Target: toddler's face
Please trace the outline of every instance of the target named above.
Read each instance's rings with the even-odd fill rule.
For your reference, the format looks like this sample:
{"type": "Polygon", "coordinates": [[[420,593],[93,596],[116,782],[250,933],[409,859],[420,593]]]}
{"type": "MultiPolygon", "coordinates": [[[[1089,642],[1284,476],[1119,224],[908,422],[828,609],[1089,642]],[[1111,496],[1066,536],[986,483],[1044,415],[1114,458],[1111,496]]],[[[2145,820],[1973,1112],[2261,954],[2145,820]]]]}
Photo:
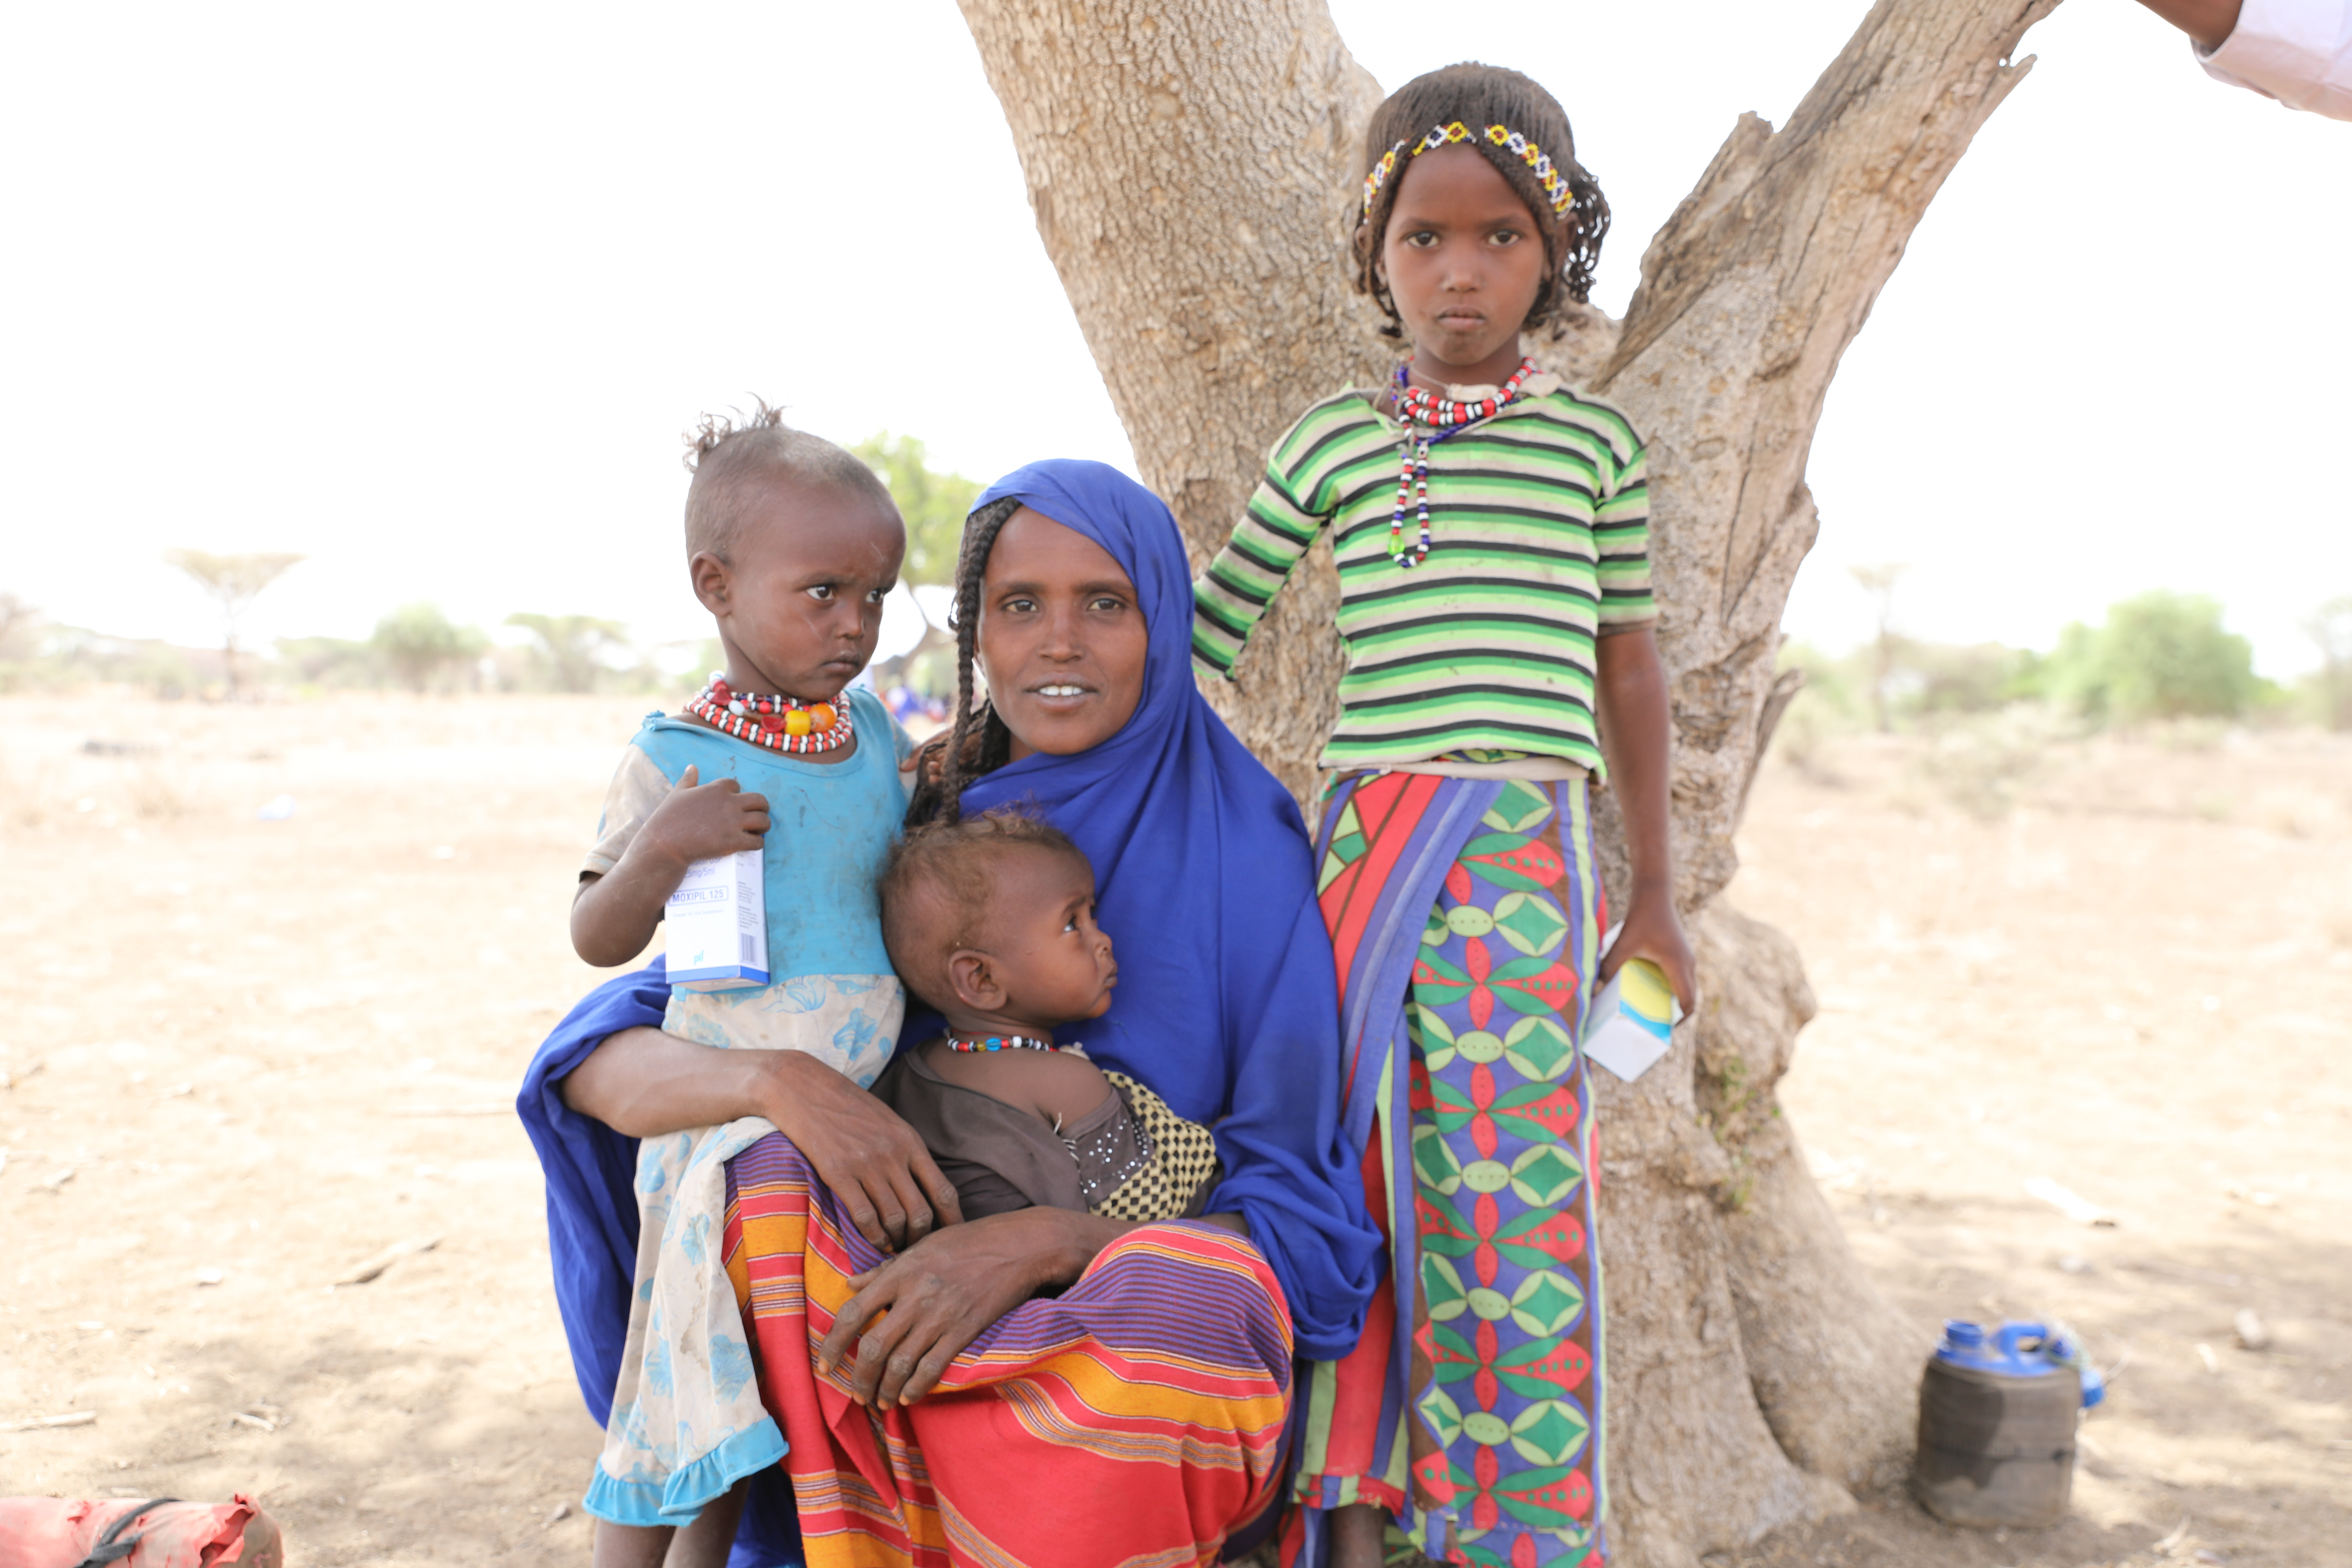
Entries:
{"type": "Polygon", "coordinates": [[[1006,1014],[1047,1027],[1098,1017],[1108,1010],[1118,973],[1110,939],[1095,922],[1095,881],[1085,858],[1056,849],[1026,846],[997,853],[985,948],[1007,996],[1006,1014]]]}
{"type": "Polygon", "coordinates": [[[879,634],[883,598],[896,583],[905,547],[904,527],[895,511],[867,497],[830,487],[808,489],[765,485],[751,501],[727,566],[706,555],[694,560],[695,586],[716,619],[728,657],[730,684],[757,694],[778,692],[805,700],[833,698],[869,663],[879,634]]]}

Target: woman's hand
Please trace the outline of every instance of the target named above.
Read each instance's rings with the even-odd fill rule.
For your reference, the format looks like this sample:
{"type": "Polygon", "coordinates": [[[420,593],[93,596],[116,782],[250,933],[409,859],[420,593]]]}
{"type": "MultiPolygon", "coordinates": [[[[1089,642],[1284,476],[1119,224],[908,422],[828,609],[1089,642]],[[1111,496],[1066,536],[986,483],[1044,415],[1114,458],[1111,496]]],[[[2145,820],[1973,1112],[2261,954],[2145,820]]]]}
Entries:
{"type": "Polygon", "coordinates": [[[1034,1207],[976,1220],[931,1236],[885,1264],[852,1280],[856,1292],[841,1310],[816,1353],[817,1370],[827,1374],[856,1346],[852,1396],[860,1405],[884,1410],[915,1402],[931,1390],[950,1363],[977,1335],[1045,1286],[1072,1283],[1108,1243],[1133,1227],[1124,1223],[1060,1209],[1034,1207]]]}
{"type": "Polygon", "coordinates": [[[912,1129],[880,1101],[820,1060],[797,1051],[729,1050],[703,1045],[645,1026],[610,1035],[561,1083],[565,1105],[630,1137],[654,1137],[755,1115],[766,1118],[790,1137],[843,1203],[848,1217],[871,1244],[886,1251],[909,1246],[935,1228],[961,1223],[956,1194],[912,1129]]]}
{"type": "Polygon", "coordinates": [[[876,1097],[813,1056],[793,1051],[765,1053],[755,1112],[773,1122],[812,1163],[816,1173],[841,1202],[847,1218],[869,1242],[886,1252],[910,1247],[935,1229],[962,1223],[957,1194],[914,1130],[876,1097]]]}

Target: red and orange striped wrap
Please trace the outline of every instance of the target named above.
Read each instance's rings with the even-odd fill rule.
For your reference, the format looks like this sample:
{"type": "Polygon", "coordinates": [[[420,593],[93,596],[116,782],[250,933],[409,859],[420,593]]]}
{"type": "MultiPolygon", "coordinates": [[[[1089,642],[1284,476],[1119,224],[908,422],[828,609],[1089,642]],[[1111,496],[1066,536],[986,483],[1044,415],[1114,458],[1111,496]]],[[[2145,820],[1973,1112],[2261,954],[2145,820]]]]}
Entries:
{"type": "Polygon", "coordinates": [[[1291,1382],[1291,1320],[1273,1274],[1248,1241],[1210,1225],[1178,1223],[1145,1226],[1120,1238],[1059,1297],[1027,1301],[973,1340],[929,1395],[912,1405],[876,1414],[850,1400],[847,1364],[820,1376],[813,1354],[851,1294],[848,1279],[885,1260],[850,1225],[790,1142],[773,1134],[736,1159],[730,1172],[725,1237],[727,1266],[753,1331],[764,1401],[783,1429],[809,1568],[1094,1568],[1213,1563],[1226,1539],[1273,1504],[1277,1490],[1291,1382]]]}

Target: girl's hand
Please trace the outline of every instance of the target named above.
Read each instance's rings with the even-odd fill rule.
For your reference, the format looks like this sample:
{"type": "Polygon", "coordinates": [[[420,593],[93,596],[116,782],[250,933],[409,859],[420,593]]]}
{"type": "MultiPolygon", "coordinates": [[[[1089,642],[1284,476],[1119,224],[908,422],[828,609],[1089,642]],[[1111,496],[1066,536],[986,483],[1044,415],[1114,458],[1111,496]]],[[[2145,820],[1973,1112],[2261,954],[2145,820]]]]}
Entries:
{"type": "Polygon", "coordinates": [[[1626,962],[1638,956],[1658,964],[1687,1016],[1696,1010],[1696,959],[1670,895],[1663,890],[1646,897],[1637,893],[1630,902],[1623,928],[1600,963],[1596,975],[1596,986],[1606,984],[1626,962]]]}
{"type": "Polygon", "coordinates": [[[932,1236],[852,1282],[857,1291],[841,1310],[816,1353],[817,1369],[827,1374],[855,1347],[851,1395],[859,1405],[882,1410],[910,1404],[930,1392],[948,1366],[975,1337],[1044,1286],[1074,1281],[1103,1247],[1130,1226],[1089,1215],[1036,1207],[980,1219],[932,1236]]]}
{"type": "Polygon", "coordinates": [[[765,796],[743,792],[738,781],[730,776],[701,785],[697,766],[689,764],[639,831],[638,840],[682,868],[692,862],[742,851],[760,849],[771,823],[765,796]]]}
{"type": "Polygon", "coordinates": [[[957,1194],[914,1130],[880,1100],[816,1058],[796,1051],[767,1052],[757,1110],[790,1139],[844,1206],[847,1217],[870,1244],[886,1252],[910,1247],[938,1228],[962,1226],[957,1194]]]}

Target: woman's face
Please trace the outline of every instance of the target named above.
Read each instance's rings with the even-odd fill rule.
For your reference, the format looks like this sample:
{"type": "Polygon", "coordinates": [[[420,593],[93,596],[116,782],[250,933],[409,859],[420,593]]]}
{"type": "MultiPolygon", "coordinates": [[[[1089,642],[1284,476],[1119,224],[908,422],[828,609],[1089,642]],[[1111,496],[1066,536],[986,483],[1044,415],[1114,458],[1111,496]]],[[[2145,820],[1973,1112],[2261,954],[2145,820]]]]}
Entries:
{"type": "Polygon", "coordinates": [[[1090,539],[1024,506],[1003,524],[990,552],[982,580],[975,653],[995,710],[1011,731],[1013,760],[1039,752],[1066,756],[1089,750],[1118,733],[1140,702],[1149,636],[1134,584],[1114,559],[1090,539]]]}

